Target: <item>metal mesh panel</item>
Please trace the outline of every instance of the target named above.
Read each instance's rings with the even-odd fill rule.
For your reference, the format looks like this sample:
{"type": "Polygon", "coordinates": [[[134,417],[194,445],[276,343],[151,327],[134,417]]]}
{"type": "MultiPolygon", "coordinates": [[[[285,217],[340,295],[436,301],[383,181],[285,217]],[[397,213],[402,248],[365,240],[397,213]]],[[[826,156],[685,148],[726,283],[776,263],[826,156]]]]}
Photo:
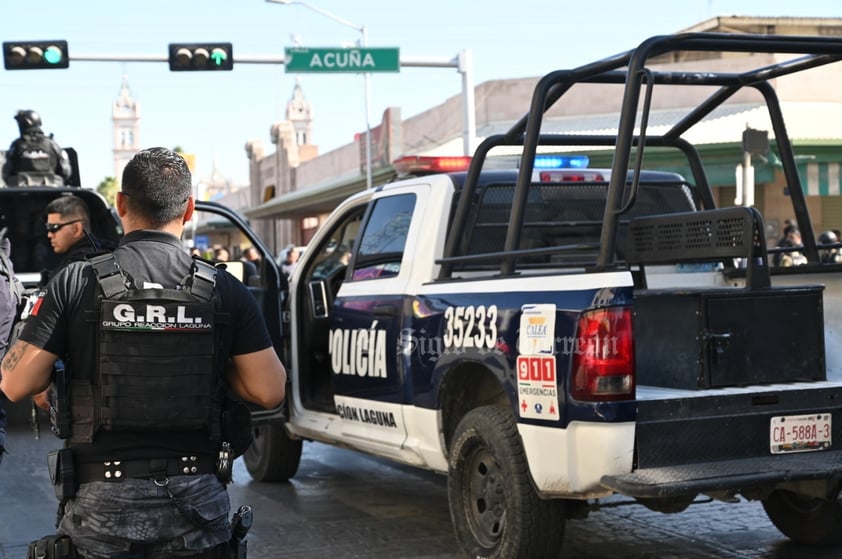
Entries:
{"type": "Polygon", "coordinates": [[[740,247],[744,250],[749,249],[745,244],[757,242],[754,234],[748,239],[744,233],[745,219],[736,217],[734,218],[725,218],[721,219],[716,222],[717,232],[715,239],[718,247],[740,247]]]}
{"type": "Polygon", "coordinates": [[[711,260],[726,258],[747,257],[755,253],[759,245],[758,232],[751,213],[742,208],[729,208],[689,214],[685,213],[641,218],[631,223],[631,236],[629,242],[629,262],[647,264],[711,260]]]}

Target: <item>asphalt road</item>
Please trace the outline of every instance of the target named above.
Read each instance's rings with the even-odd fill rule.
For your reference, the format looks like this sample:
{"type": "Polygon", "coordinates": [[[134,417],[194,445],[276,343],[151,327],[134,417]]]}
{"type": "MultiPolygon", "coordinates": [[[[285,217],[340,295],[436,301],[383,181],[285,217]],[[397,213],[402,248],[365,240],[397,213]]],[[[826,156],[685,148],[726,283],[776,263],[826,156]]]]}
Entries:
{"type": "MultiPolygon", "coordinates": [[[[317,443],[307,443],[298,475],[289,483],[269,484],[253,482],[240,459],[235,463],[234,482],[230,487],[232,506],[249,503],[254,509],[255,521],[248,538],[250,559],[318,559],[322,558],[411,559],[454,559],[463,557],[453,534],[447,504],[445,477],[317,443]]],[[[715,558],[836,559],[842,556],[842,549],[810,548],[794,544],[781,535],[767,519],[758,502],[696,504],[679,514],[662,514],[614,497],[607,502],[615,506],[592,512],[587,519],[567,521],[563,559],[711,559],[715,558]]],[[[53,532],[56,500],[46,474],[46,452],[60,445],[42,421],[42,438],[36,441],[18,409],[8,439],[10,453],[0,466],[0,559],[24,559],[27,542],[53,532]]]]}

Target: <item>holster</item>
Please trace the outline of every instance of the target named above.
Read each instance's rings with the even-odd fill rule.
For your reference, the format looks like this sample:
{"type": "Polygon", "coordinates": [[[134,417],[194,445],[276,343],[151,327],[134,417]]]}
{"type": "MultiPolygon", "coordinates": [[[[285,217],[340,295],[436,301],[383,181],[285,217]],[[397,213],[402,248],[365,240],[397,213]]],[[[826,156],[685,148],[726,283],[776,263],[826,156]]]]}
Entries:
{"type": "Polygon", "coordinates": [[[26,559],[77,559],[78,556],[74,545],[69,537],[65,535],[53,534],[32,542],[28,545],[26,559]]]}
{"type": "Polygon", "coordinates": [[[74,462],[71,448],[63,448],[48,453],[48,467],[51,481],[53,485],[57,499],[61,502],[63,502],[74,497],[76,490],[76,480],[74,462]]]}
{"type": "Polygon", "coordinates": [[[71,433],[71,414],[68,373],[63,365],[54,369],[54,378],[51,388],[51,406],[50,410],[51,428],[56,436],[62,439],[70,437],[71,433]]]}
{"type": "Polygon", "coordinates": [[[253,522],[253,513],[250,506],[242,505],[234,514],[232,520],[232,535],[228,545],[228,559],[247,559],[247,545],[246,536],[253,522]]]}
{"type": "Polygon", "coordinates": [[[237,540],[231,539],[228,544],[228,554],[227,559],[247,559],[247,542],[244,540],[237,540]]]}

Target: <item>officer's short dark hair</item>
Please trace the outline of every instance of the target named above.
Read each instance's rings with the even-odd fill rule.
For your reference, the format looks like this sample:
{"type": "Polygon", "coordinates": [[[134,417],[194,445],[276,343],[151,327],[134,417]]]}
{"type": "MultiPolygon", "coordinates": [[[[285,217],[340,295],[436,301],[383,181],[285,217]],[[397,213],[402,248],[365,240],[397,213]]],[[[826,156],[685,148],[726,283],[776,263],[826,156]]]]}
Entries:
{"type": "Polygon", "coordinates": [[[192,192],[192,177],[186,162],[179,154],[162,147],[154,147],[138,151],[128,163],[123,171],[121,190],[126,197],[126,206],[132,212],[143,216],[150,221],[153,226],[162,226],[182,216],[186,208],[187,202],[192,192]]]}
{"type": "Polygon", "coordinates": [[[45,214],[55,213],[60,215],[63,220],[67,218],[78,219],[82,219],[84,228],[88,230],[90,222],[89,211],[87,204],[83,199],[74,195],[63,195],[54,199],[45,207],[45,214]]]}

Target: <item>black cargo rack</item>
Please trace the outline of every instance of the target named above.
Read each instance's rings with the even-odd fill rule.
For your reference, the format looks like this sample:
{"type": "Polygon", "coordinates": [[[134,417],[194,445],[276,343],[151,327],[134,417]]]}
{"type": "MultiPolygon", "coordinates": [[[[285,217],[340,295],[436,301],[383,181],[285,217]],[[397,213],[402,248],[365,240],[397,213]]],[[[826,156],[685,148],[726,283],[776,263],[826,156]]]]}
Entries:
{"type": "MultiPolygon", "coordinates": [[[[707,262],[716,261],[733,266],[734,259],[740,259],[744,262],[746,271],[746,287],[753,289],[771,287],[766,245],[761,216],[755,208],[732,207],[699,212],[658,215],[638,218],[631,222],[626,257],[628,264],[641,266],[662,264],[707,262]]],[[[640,286],[645,287],[645,275],[640,286]]]]}
{"type": "Polygon", "coordinates": [[[842,39],[830,37],[732,34],[718,33],[687,33],[652,37],[630,51],[570,70],[560,70],[544,76],[535,87],[529,112],[505,134],[490,136],[481,143],[473,157],[451,224],[445,248],[440,277],[449,278],[456,264],[466,257],[464,242],[475,197],[475,190],[488,153],[497,146],[523,146],[522,154],[503,251],[493,255],[500,263],[499,274],[505,276],[515,273],[526,206],[538,146],[611,146],[615,148],[595,270],[617,269],[619,219],[634,205],[645,147],[667,147],[680,150],[686,157],[702,208],[707,211],[716,207],[698,150],[681,136],[709,115],[741,89],[750,88],[757,90],[766,102],[781,162],[804,246],[803,251],[810,262],[819,262],[818,250],[779,100],[770,80],[842,60],[842,39]],[[545,115],[574,85],[580,83],[624,85],[617,135],[541,134],[541,126],[545,115]],[[646,67],[651,58],[678,51],[765,53],[802,55],[789,60],[740,72],[658,71],[646,67]],[[718,87],[714,93],[691,109],[664,134],[646,135],[653,87],[660,84],[718,87]],[[640,133],[634,134],[642,94],[643,98],[639,125],[640,133]],[[634,178],[627,186],[626,177],[631,169],[634,178]],[[632,167],[631,160],[634,147],[638,154],[632,167]]]}

